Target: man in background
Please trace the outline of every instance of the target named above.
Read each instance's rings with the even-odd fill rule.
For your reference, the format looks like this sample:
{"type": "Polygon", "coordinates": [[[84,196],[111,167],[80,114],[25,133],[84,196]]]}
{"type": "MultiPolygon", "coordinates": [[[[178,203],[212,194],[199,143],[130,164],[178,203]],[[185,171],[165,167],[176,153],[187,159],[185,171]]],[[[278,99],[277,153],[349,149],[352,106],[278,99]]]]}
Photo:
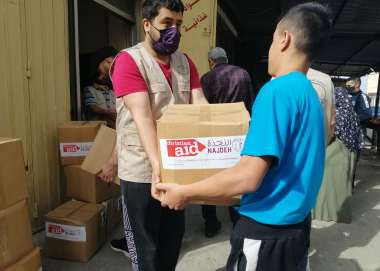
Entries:
{"type": "Polygon", "coordinates": [[[363,129],[372,124],[373,112],[372,114],[371,105],[371,101],[369,97],[361,90],[361,82],[360,78],[353,78],[346,83],[355,111],[359,117],[360,123],[363,129]]]}
{"type": "MultiPolygon", "coordinates": [[[[223,48],[217,47],[210,50],[208,54],[208,59],[210,71],[201,78],[201,84],[206,97],[210,104],[244,102],[246,108],[250,113],[255,96],[250,76],[246,70],[236,66],[228,64],[228,59],[226,51],[223,48]]],[[[210,238],[216,235],[221,229],[221,224],[218,219],[216,213],[216,206],[208,205],[202,205],[202,214],[205,221],[205,236],[210,238]]],[[[231,219],[234,225],[238,218],[236,211],[232,208],[229,208],[231,219]]]]}

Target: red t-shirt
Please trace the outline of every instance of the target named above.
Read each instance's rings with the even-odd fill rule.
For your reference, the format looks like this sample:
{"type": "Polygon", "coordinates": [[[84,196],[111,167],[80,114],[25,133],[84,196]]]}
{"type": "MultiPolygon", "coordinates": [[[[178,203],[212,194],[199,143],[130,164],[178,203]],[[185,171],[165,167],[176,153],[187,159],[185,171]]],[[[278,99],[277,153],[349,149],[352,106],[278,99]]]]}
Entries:
{"type": "MultiPolygon", "coordinates": [[[[125,96],[132,93],[139,92],[144,92],[148,91],[148,87],[145,82],[132,56],[128,53],[123,51],[116,58],[113,67],[112,74],[112,78],[113,88],[117,97],[125,96]]],[[[190,90],[194,89],[201,88],[201,86],[198,72],[194,64],[190,58],[186,56],[188,60],[190,69],[190,90]]],[[[171,67],[168,65],[158,63],[162,71],[170,86],[172,86],[171,67]]]]}

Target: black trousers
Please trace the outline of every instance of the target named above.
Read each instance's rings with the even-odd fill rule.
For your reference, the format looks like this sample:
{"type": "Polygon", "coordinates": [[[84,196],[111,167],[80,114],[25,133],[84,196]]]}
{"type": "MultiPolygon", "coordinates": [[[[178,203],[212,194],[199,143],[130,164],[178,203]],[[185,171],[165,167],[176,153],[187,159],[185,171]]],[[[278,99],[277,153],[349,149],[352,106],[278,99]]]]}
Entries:
{"type": "MultiPolygon", "coordinates": [[[[216,212],[216,206],[212,205],[202,205],[202,215],[206,223],[216,223],[218,220],[216,212]]],[[[231,221],[234,227],[237,222],[239,218],[239,214],[238,213],[233,207],[229,207],[229,212],[231,221]]]]}
{"type": "Polygon", "coordinates": [[[235,227],[231,239],[231,252],[228,261],[226,271],[306,271],[307,267],[308,251],[310,243],[310,238],[311,220],[310,215],[303,222],[293,225],[277,226],[261,224],[251,219],[245,217],[241,217],[235,227]]]}
{"type": "Polygon", "coordinates": [[[173,211],[167,208],[162,208],[160,203],[151,197],[151,185],[149,184],[121,181],[121,190],[123,201],[123,215],[125,234],[132,264],[134,271],[174,271],[176,266],[185,229],[185,221],[184,212],[173,211]]]}

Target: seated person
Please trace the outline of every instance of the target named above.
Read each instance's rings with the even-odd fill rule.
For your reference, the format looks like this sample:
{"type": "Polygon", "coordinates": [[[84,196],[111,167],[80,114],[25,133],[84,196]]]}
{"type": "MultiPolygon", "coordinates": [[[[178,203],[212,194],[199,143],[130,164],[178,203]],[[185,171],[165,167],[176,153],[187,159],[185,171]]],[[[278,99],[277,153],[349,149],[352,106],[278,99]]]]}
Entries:
{"type": "Polygon", "coordinates": [[[106,47],[97,51],[92,55],[91,59],[92,77],[90,85],[84,88],[84,103],[87,120],[103,120],[107,121],[107,125],[112,128],[115,128],[116,114],[116,98],[114,94],[112,84],[103,66],[112,63],[115,56],[118,52],[117,50],[111,47],[106,47]]]}
{"type": "Polygon", "coordinates": [[[93,81],[93,84],[88,86],[84,88],[84,103],[86,112],[86,116],[87,120],[103,120],[107,121],[107,125],[112,128],[115,128],[116,114],[116,107],[115,103],[116,99],[113,92],[107,85],[103,85],[93,81]]]}

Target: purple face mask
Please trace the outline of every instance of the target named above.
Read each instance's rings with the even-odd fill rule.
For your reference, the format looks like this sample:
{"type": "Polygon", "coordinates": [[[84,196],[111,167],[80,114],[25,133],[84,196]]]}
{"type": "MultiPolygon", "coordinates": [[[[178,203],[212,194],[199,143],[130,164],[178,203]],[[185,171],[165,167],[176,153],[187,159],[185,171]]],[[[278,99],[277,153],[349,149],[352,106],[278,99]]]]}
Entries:
{"type": "Polygon", "coordinates": [[[180,43],[181,35],[177,27],[171,27],[166,29],[160,30],[155,27],[152,25],[156,30],[160,32],[160,36],[159,40],[155,41],[153,45],[154,48],[157,53],[161,55],[165,55],[165,56],[173,54],[178,48],[180,43]]]}

